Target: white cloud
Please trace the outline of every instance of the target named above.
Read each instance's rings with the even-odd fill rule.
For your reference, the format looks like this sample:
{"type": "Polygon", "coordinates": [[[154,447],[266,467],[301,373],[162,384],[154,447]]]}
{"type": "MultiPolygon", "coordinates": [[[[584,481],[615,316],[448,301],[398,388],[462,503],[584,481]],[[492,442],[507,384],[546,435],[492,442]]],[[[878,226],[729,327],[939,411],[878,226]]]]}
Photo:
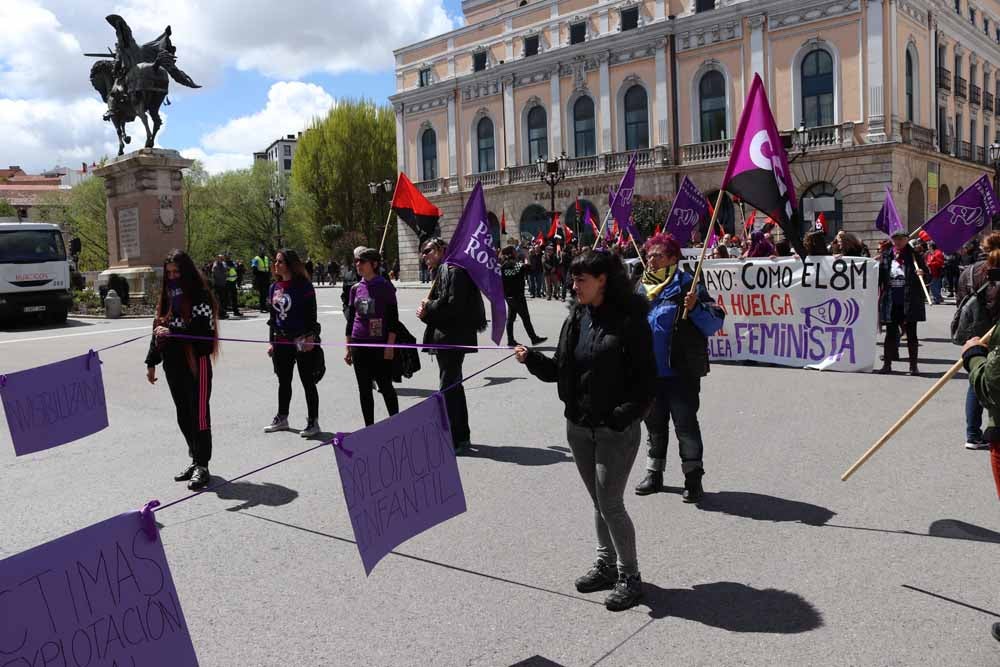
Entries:
{"type": "Polygon", "coordinates": [[[80,99],[67,105],[59,101],[42,99],[14,100],[0,99],[0,156],[5,157],[4,165],[17,164],[29,171],[43,170],[57,164],[76,167],[82,162],[91,162],[117,153],[117,140],[112,126],[101,119],[106,107],[99,99],[80,99]]]}
{"type": "Polygon", "coordinates": [[[211,174],[250,167],[253,161],[252,154],[248,153],[206,153],[202,148],[192,147],[180,151],[181,155],[186,158],[197,160],[201,162],[206,171],[211,174]]]}
{"type": "Polygon", "coordinates": [[[286,134],[293,134],[303,130],[316,118],[323,118],[334,104],[334,100],[321,86],[299,82],[277,82],[270,87],[266,105],[261,111],[231,120],[223,126],[208,133],[201,140],[202,145],[209,150],[227,152],[241,152],[249,154],[255,151],[263,150],[270,141],[286,134]]]}

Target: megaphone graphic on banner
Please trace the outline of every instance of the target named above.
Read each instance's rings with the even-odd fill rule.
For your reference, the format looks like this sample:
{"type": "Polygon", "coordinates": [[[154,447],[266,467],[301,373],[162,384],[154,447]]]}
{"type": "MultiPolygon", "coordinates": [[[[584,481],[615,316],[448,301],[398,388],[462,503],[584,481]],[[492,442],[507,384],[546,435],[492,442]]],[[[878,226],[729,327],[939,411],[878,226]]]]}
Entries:
{"type": "Polygon", "coordinates": [[[803,308],[802,312],[805,316],[805,327],[812,327],[815,323],[833,326],[840,324],[847,326],[853,325],[858,319],[860,314],[860,308],[858,302],[853,298],[842,301],[832,298],[813,306],[803,308]]]}

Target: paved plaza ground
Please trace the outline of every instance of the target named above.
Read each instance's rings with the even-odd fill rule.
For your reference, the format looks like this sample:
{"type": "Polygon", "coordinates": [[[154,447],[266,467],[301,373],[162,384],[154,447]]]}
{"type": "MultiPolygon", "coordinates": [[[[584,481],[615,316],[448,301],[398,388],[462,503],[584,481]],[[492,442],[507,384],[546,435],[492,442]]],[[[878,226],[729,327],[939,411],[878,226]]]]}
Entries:
{"type": "MultiPolygon", "coordinates": [[[[933,307],[921,328],[921,377],[840,374],[761,366],[716,365],[703,383],[701,421],[705,439],[706,497],[697,507],[680,502],[681,473],[673,435],[668,456],[669,492],[640,498],[630,492],[644,472],[641,452],[625,499],[636,525],[646,603],[618,615],[604,610],[603,594],[579,595],[572,584],[593,559],[592,509],[565,442],[565,425],[554,385],[541,384],[511,359],[467,383],[474,452],[459,461],[469,511],[403,544],[365,579],[347,515],[332,450],[324,448],[159,513],[161,534],[198,656],[202,665],[999,665],[1000,645],[989,636],[989,625],[1000,618],[1000,514],[985,452],[964,450],[964,372],[846,484],[839,475],[948,368],[960,351],[946,340],[953,307],[933,307]]],[[[110,428],[67,446],[16,459],[5,427],[0,438],[0,557],[8,556],[157,498],[165,503],[187,493],[172,477],[187,461],[165,382],[145,383],[145,340],[102,353],[110,428]]],[[[309,447],[296,433],[262,434],[276,408],[276,382],[262,344],[224,343],[214,372],[212,475],[227,479],[309,447]]],[[[66,327],[0,331],[0,371],[9,372],[65,358],[149,331],[149,320],[71,320],[66,327]]],[[[329,348],[327,377],[321,382],[321,424],[327,434],[363,426],[353,371],[342,363],[343,350],[329,348]]],[[[343,340],[340,289],[320,289],[320,318],[327,342],[343,340]]],[[[424,370],[398,388],[405,409],[438,388],[434,363],[424,355],[424,370]]],[[[538,330],[554,343],[566,308],[558,302],[528,301],[538,330]]],[[[222,322],[221,335],[266,340],[264,317],[222,322]]],[[[422,329],[413,313],[422,290],[401,290],[401,319],[419,336],[422,329]]],[[[467,374],[499,359],[505,352],[483,351],[466,359],[467,374]]],[[[305,426],[305,403],[296,384],[291,423],[305,426]]],[[[377,416],[385,410],[376,394],[377,416]]]]}

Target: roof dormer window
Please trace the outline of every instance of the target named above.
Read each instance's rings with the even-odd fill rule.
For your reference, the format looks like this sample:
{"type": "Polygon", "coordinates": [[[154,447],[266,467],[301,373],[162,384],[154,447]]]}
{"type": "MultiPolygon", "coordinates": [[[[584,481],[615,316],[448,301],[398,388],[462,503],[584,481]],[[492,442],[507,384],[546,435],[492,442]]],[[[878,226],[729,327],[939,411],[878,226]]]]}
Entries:
{"type": "Polygon", "coordinates": [[[473,71],[477,72],[485,70],[487,66],[487,54],[486,49],[473,53],[473,71]]]}
{"type": "Polygon", "coordinates": [[[577,44],[582,43],[586,40],[587,28],[585,20],[575,23],[570,25],[570,44],[577,44]]]}
{"type": "Polygon", "coordinates": [[[623,8],[621,11],[621,22],[620,27],[621,31],[635,30],[639,26],[639,6],[633,6],[633,7],[623,8]]]}

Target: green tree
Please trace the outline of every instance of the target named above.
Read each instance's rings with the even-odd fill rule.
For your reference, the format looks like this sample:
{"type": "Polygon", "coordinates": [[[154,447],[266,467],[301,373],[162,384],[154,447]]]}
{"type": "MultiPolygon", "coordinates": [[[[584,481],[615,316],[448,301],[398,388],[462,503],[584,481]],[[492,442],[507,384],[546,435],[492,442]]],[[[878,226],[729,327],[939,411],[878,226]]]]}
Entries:
{"type": "MultiPolygon", "coordinates": [[[[388,194],[381,204],[374,200],[368,188],[368,183],[394,179],[396,162],[395,143],[395,119],[392,107],[376,105],[372,100],[341,100],[325,118],[316,120],[298,141],[292,172],[292,189],[301,205],[293,217],[295,226],[300,228],[312,252],[333,252],[340,257],[349,246],[360,244],[379,247],[388,208],[388,194]],[[323,227],[338,225],[344,232],[336,238],[323,235],[323,227]]],[[[396,247],[396,230],[392,228],[386,241],[387,254],[393,254],[396,247]]]]}
{"type": "Polygon", "coordinates": [[[83,181],[68,191],[46,193],[39,201],[39,220],[60,224],[66,233],[80,238],[82,247],[80,256],[79,267],[80,271],[101,271],[107,268],[109,264],[106,221],[107,201],[104,178],[92,177],[83,181]]]}
{"type": "Polygon", "coordinates": [[[16,209],[7,201],[3,199],[0,199],[0,217],[16,217],[17,213],[16,209]]]}

